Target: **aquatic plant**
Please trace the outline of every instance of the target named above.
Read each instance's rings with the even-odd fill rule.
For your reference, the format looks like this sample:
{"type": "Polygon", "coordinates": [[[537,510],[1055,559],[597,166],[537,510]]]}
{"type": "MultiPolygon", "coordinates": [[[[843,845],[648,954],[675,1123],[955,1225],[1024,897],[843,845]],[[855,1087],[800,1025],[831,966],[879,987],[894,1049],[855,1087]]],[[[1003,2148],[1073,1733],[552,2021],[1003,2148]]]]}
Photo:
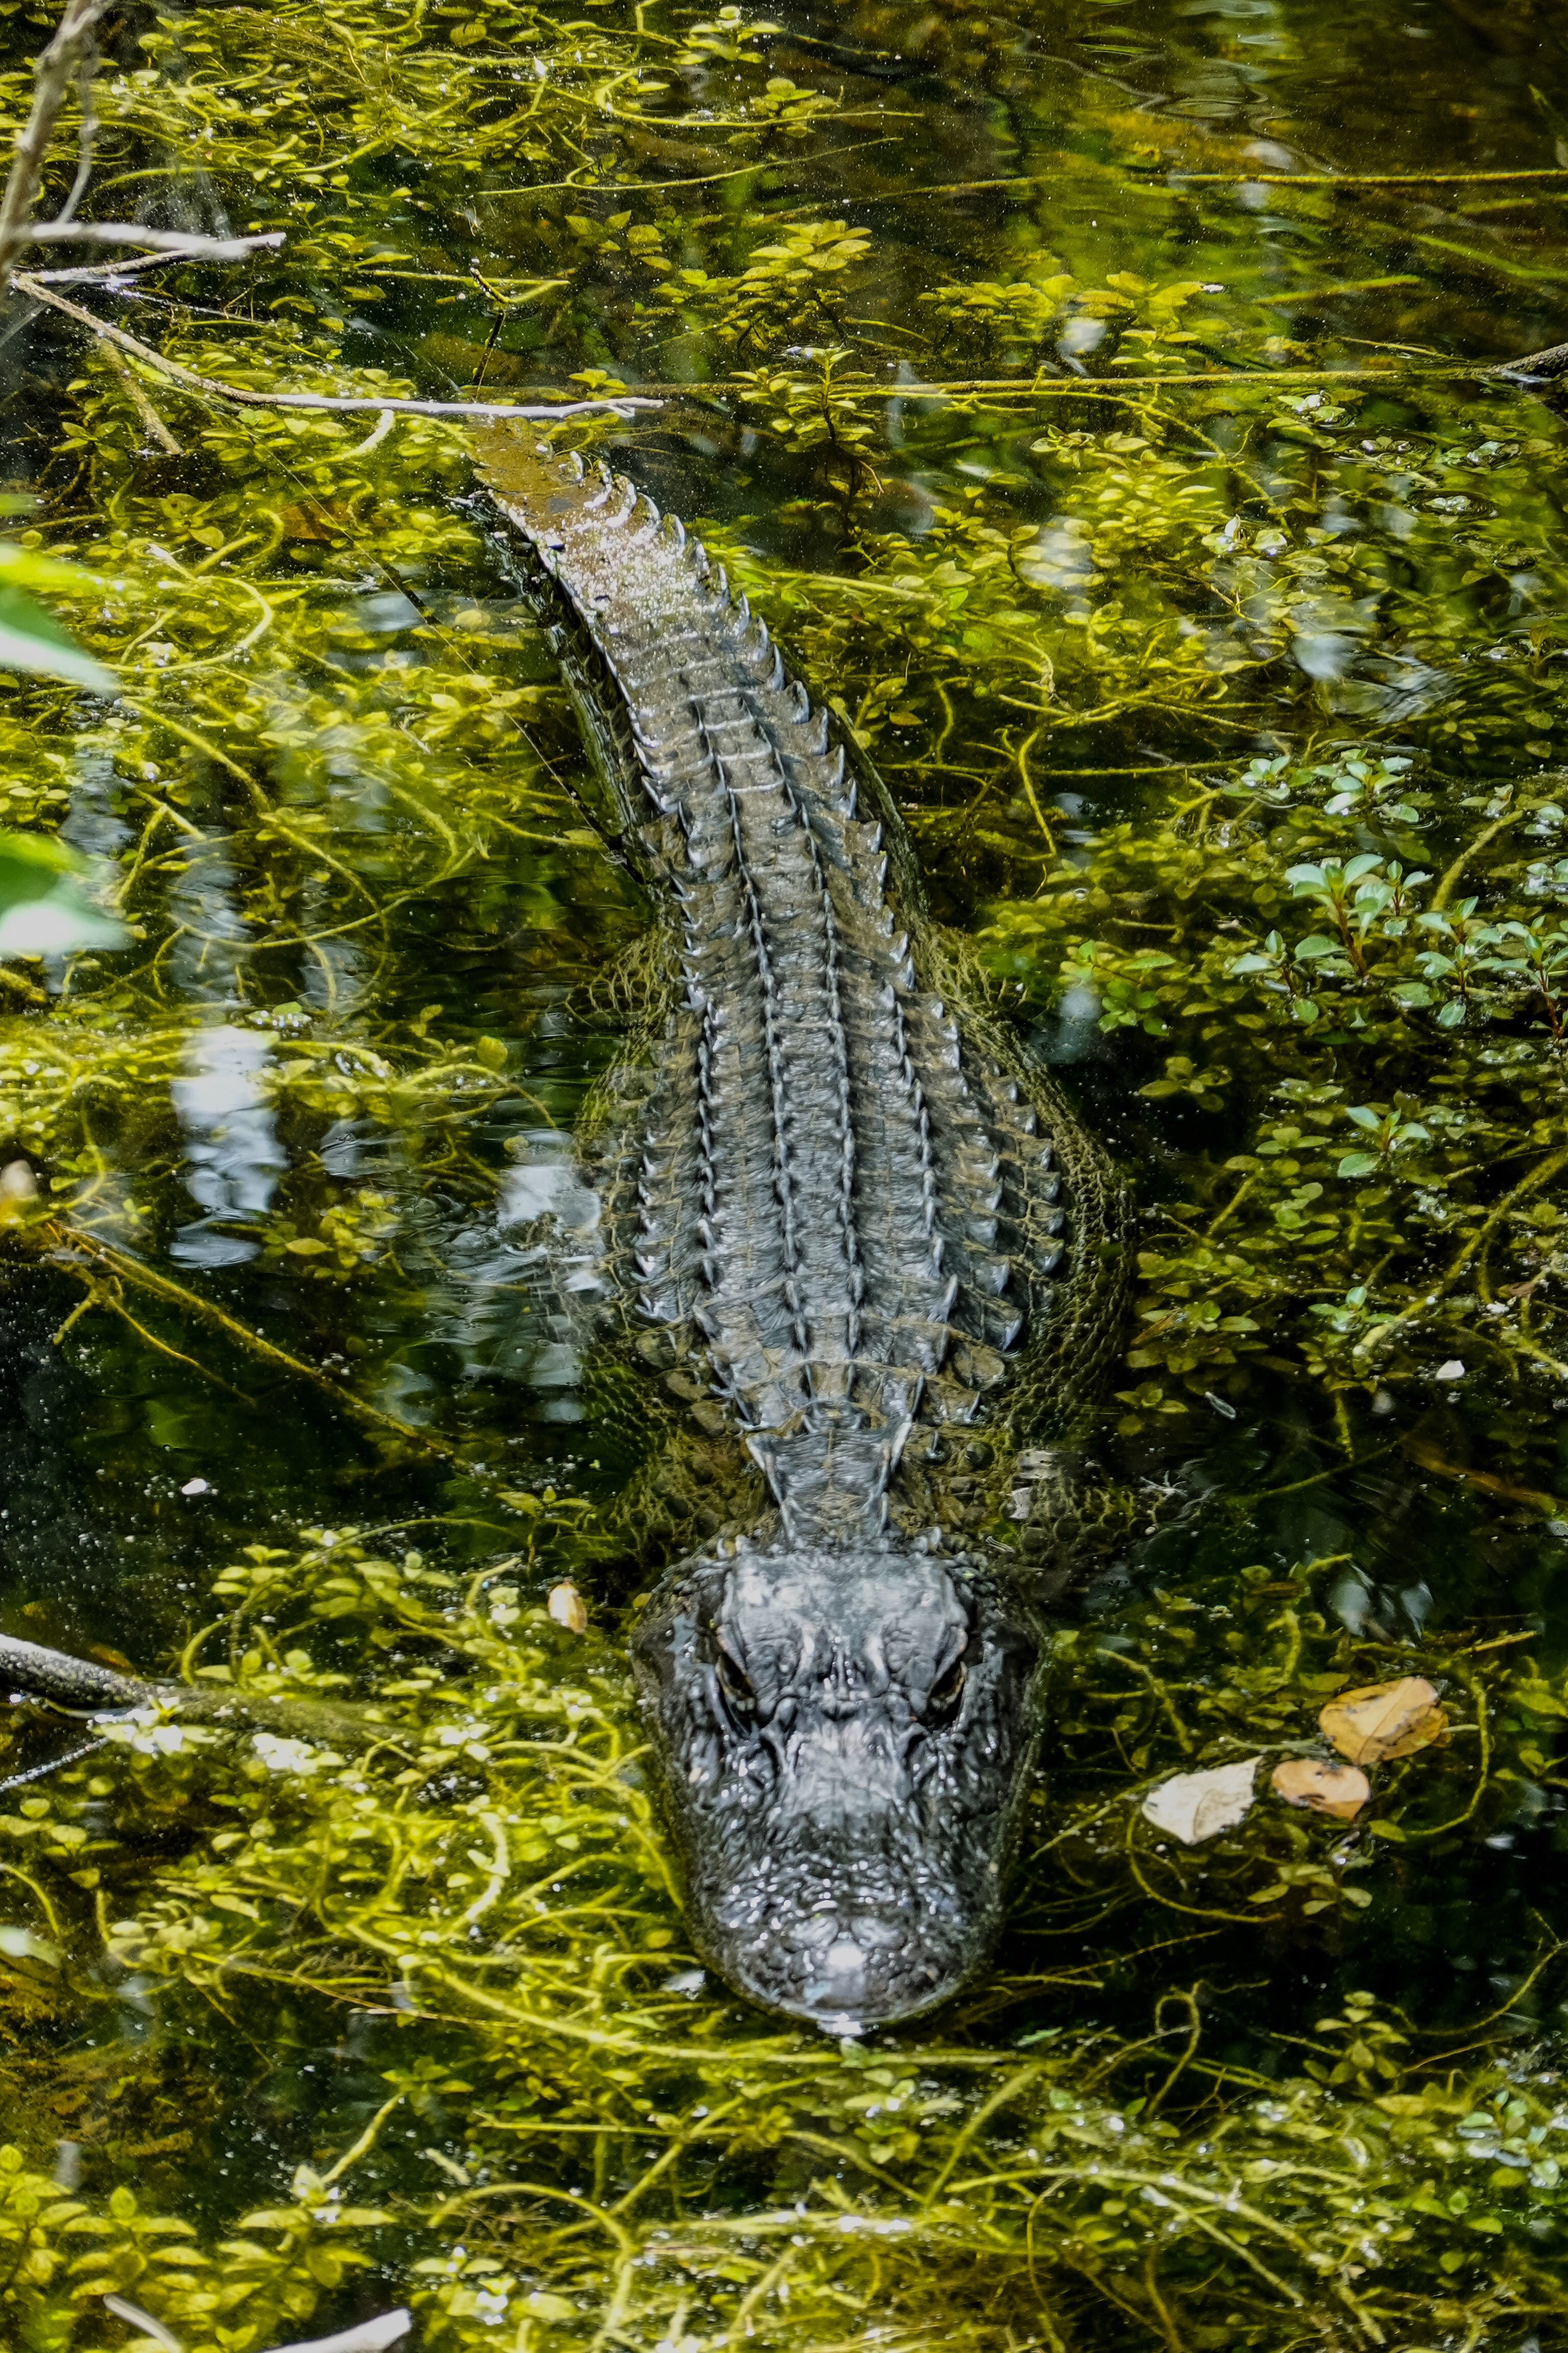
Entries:
{"type": "MultiPolygon", "coordinates": [[[[12,463],[36,501],[11,535],[103,583],[69,619],[125,690],[114,705],[38,678],[0,681],[0,817],[43,843],[65,829],[131,946],[0,965],[2,1140],[38,1186],[0,1197],[24,1399],[16,1528],[94,1505],[84,1570],[18,1534],[17,1626],[247,1695],[331,1702],[354,1733],[331,1744],[153,1711],[90,1735],[20,1714],[8,1727],[0,1953],[0,2298],[17,2342],[61,2353],[136,2342],[105,2293],[145,2309],[193,2353],[253,2353],[410,2295],[431,2348],[934,2347],[1564,2345],[1561,1903],[1549,1868],[1522,1893],[1507,1858],[1552,1854],[1568,1682],[1543,1611],[1558,1561],[1565,933],[1558,423],[1528,396],[1282,315],[1354,202],[1363,273],[1441,306],[1533,248],[1477,243],[1311,184],[1283,192],[1269,271],[1195,177],[1257,168],[1238,134],[1127,101],[1139,27],[1074,16],[1074,112],[1046,183],[997,213],[954,171],[946,249],[897,200],[931,180],[921,89],[869,80],[742,14],[292,1],[143,16],[120,29],[94,90],[104,203],[151,194],[288,240],[235,276],[184,264],[118,315],[153,350],[230,385],[418,395],[662,385],[658,416],[573,425],[698,522],[909,811],[941,913],[1143,1175],[1137,1317],[1118,1392],[1089,1435],[1116,1571],[1061,1626],[1016,1927],[997,1973],[932,2034],[833,2045],[759,2020],[695,1968],[641,1772],[616,1620],[661,1515],[653,1412],[552,1323],[532,1221],[564,1198],[558,1145],[639,987],[637,905],[605,855],[567,706],[471,491],[461,427],[234,409],[67,325],[35,321],[12,463]],[[1372,1806],[1348,1825],[1258,1795],[1239,1829],[1186,1849],[1140,1810],[1173,1774],[1327,1754],[1317,1716],[1334,1692],[1416,1672],[1441,1690],[1443,1741],[1374,1769],[1372,1806]],[[37,1498],[37,1429],[73,1472],[37,1498]]],[[[854,39],[968,79],[1016,129],[1026,16],[979,7],[847,18],[854,39]]],[[[1023,1432],[997,1519],[1027,1549],[1053,1463],[1023,1432]]],[[[45,12],[5,5],[12,119],[45,12]]],[[[1349,39],[1355,13],[1330,8],[1294,41],[1349,39]]]]}
{"type": "Polygon", "coordinates": [[[1421,1843],[1515,1817],[1568,1698],[1508,1648],[1443,1641],[1414,1656],[1448,1687],[1454,1767],[1419,1757],[1384,1771],[1370,1830],[1259,1808],[1215,1874],[1140,1831],[1137,1799],[1171,1761],[1310,1745],[1317,1699],[1389,1649],[1355,1641],[1312,1608],[1323,1571],[1225,1580],[1226,1597],[1161,1594],[1104,1642],[1063,1641],[1058,1663],[1062,1775],[1030,1879],[1063,1889],[1021,1932],[1027,1961],[945,2042],[838,2045],[766,2027],[707,1992],[688,1957],[637,1757],[618,1649],[561,1632],[538,1599],[540,1558],[502,1560],[463,1580],[345,1530],[317,1531],[299,1552],[256,1546],[216,1580],[229,1613],[187,1657],[187,1672],[301,1697],[372,1688],[379,1719],[353,1751],[142,1717],[0,1820],[44,1926],[15,1947],[14,1976],[90,2018],[103,2003],[94,1952],[152,1992],[171,2052],[211,2014],[282,1996],[299,2038],[310,2006],[342,2010],[363,2088],[334,2115],[339,2162],[295,2168],[292,2205],[243,2216],[217,2269],[167,2220],[132,2248],[134,2204],[123,2188],[103,2211],[48,2191],[15,2158],[11,2227],[37,2217],[19,2312],[80,2316],[109,2279],[197,2346],[252,2347],[364,2260],[409,2270],[430,2344],[482,2344],[502,2322],[527,2345],[742,2337],[826,2344],[866,2300],[918,2342],[959,2295],[971,2343],[1114,2341],[1119,2311],[1244,2334],[1309,2325],[1344,2343],[1405,2339],[1439,2280],[1440,2325],[1561,2316],[1563,2084],[1527,2027],[1549,1947],[1480,2036],[1435,2037],[1364,1990],[1300,2024],[1269,2073],[1212,2043],[1215,1943],[1239,1917],[1244,1935],[1396,1904],[1421,1843]],[[1083,2000],[1142,1949],[1187,1947],[1194,1981],[1163,1997],[1145,2036],[1108,2035],[1083,2000]],[[987,2010],[1056,1985],[1074,2002],[1058,2024],[975,2035],[987,2010]],[[1189,1680],[1196,1646],[1217,1627],[1223,1668],[1189,1680]]]}

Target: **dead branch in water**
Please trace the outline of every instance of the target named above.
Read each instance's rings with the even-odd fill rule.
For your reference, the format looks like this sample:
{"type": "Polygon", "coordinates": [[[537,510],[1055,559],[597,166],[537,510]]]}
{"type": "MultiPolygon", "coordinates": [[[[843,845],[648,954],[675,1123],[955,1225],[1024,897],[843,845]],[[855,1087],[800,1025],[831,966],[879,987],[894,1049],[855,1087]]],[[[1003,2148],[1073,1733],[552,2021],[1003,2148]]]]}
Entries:
{"type": "Polygon", "coordinates": [[[235,386],[198,374],[55,291],[40,278],[16,272],[13,281],[16,289],[74,319],[100,339],[125,351],[183,388],[236,404],[262,408],[344,414],[410,415],[438,417],[516,418],[537,421],[607,410],[621,416],[636,409],[662,407],[663,401],[626,395],[540,406],[461,401],[447,402],[375,395],[333,396],[310,392],[268,393],[235,386]]]}
{"type": "MultiPolygon", "coordinates": [[[[37,61],[34,101],[17,141],[16,154],[0,203],[0,291],[5,290],[15,256],[29,239],[31,216],[42,177],[45,157],[73,77],[84,67],[90,72],[96,28],[107,7],[109,0],[69,0],[55,36],[37,61]]],[[[90,138],[84,138],[83,146],[90,151],[90,138]]],[[[73,187],[71,202],[80,193],[73,187]]]]}
{"type": "Polygon", "coordinates": [[[124,1674],[90,1661],[14,1637],[0,1634],[0,1688],[35,1703],[78,1715],[104,1715],[149,1706],[176,1713],[189,1720],[266,1730],[325,1745],[363,1746],[386,1736],[386,1720],[363,1707],[338,1703],[289,1699],[260,1694],[246,1694],[226,1684],[185,1684],[124,1674]]]}

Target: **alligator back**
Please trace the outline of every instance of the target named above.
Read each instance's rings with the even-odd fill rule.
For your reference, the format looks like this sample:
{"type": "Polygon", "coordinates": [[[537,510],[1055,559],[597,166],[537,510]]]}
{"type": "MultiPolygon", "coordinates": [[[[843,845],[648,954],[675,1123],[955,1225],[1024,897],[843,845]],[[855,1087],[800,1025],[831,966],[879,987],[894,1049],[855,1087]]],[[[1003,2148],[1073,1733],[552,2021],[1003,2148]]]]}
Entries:
{"type": "Polygon", "coordinates": [[[643,1130],[634,1140],[636,1216],[611,1225],[645,1318],[698,1335],[713,1391],[764,1473],[787,1533],[827,1541],[882,1526],[910,1427],[985,1419],[1021,1386],[1058,1419],[1086,1395],[1115,1326],[1119,1188],[1047,1079],[993,1022],[939,991],[943,956],[923,914],[907,838],[879,786],[868,805],[830,723],[701,546],[624,478],[566,461],[503,429],[481,438],[482,461],[496,501],[532,548],[562,659],[633,859],[679,926],[679,999],[656,1050],[643,1130]]]}

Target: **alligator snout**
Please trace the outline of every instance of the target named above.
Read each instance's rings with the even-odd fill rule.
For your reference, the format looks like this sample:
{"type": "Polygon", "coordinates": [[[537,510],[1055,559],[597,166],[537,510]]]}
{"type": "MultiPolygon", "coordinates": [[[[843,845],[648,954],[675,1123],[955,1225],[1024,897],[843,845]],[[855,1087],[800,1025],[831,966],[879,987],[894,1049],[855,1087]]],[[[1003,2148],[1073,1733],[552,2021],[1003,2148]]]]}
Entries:
{"type": "Polygon", "coordinates": [[[700,1947],[727,1980],[762,2004],[838,2031],[918,2015],[954,1992],[984,1960],[999,1926],[1003,1880],[1032,1751],[1026,1700],[1037,1647],[1031,1627],[979,1567],[889,1541],[852,1546],[749,1546],[684,1564],[667,1582],[636,1638],[639,1677],[679,1846],[688,1859],[690,1915],[700,1947]]]}
{"type": "Polygon", "coordinates": [[[929,1955],[910,1952],[910,1920],[885,1912],[854,1913],[847,1918],[830,1909],[796,1924],[788,1940],[787,1960],[798,1990],[795,2003],[773,2003],[828,2028],[847,2022],[858,2025],[927,2007],[947,1991],[938,1961],[929,1955]],[[895,1983],[907,1991],[897,2010],[891,2007],[889,1995],[895,1983]],[[916,1990],[913,2002],[906,1995],[910,1987],[916,1990]]]}

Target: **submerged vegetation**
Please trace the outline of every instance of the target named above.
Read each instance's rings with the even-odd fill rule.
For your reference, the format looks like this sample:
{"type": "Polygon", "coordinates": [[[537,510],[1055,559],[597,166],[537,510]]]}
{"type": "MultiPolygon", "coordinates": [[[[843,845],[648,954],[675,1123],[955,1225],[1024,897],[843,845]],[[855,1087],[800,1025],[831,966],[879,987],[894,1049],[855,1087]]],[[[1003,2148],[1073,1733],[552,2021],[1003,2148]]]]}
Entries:
{"type": "MultiPolygon", "coordinates": [[[[94,81],[93,208],[286,243],[232,267],[183,261],[60,290],[147,347],[142,360],[23,292],[5,313],[8,535],[66,565],[48,598],[121,693],[0,675],[0,822],[83,860],[106,944],[0,963],[9,1630],[248,1695],[332,1704],[331,1743],[149,1709],[106,1727],[15,1712],[0,1772],[0,2334],[36,2353],[116,2353],[167,2331],[187,2353],[260,2353],[406,2300],[430,2353],[903,2348],[1568,2348],[1568,2076],[1562,2048],[1563,1396],[1568,1393],[1568,844],[1561,426],[1495,365],[1560,335],[1563,61],[1544,13],[1515,0],[1421,82],[1419,192],[1323,180],[1407,131],[1368,111],[1396,32],[1367,5],[1201,10],[873,5],[796,17],[384,0],[126,11],[94,81]],[[161,371],[157,357],[240,390],[506,401],[654,386],[662,408],[552,428],[620,462],[704,532],[909,812],[936,906],[1140,1179],[1139,1282],[1124,1366],[1081,1442],[1119,1540],[1062,1615],[1015,1924],[996,1973],[934,2026],[837,2045],[761,2019],[694,1966],[643,1778],[619,1627],[658,1521],[647,1404],[579,1354],[542,1289],[540,1219],[581,1223],[563,1140],[635,993],[641,912],[600,838],[568,707],[474,487],[461,420],[240,408],[161,371]],[[1383,1765],[1350,1823],[1258,1796],[1238,1829],[1185,1848],[1140,1811],[1173,1774],[1327,1755],[1317,1718],[1335,1692],[1420,1673],[1442,1694],[1443,1738],[1383,1765]]],[[[14,125],[50,13],[0,0],[14,125]]],[[[1027,1433],[1008,1525],[1026,1527],[1051,1433],[1027,1433]]],[[[73,115],[48,164],[57,203],[76,172],[73,115]]]]}

